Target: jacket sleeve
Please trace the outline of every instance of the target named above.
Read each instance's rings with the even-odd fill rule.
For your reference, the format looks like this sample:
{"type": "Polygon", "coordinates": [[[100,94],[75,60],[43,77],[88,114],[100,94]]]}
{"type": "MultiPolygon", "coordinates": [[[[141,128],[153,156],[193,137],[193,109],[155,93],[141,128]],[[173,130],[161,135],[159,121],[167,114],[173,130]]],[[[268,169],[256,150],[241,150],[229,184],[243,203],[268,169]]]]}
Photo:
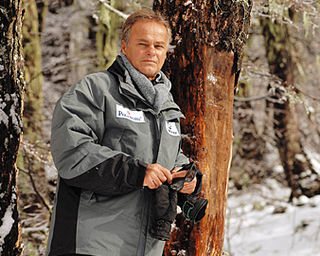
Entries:
{"type": "Polygon", "coordinates": [[[181,148],[180,149],[176,158],[175,165],[175,166],[179,166],[179,167],[185,164],[188,164],[190,162],[188,158],[184,155],[181,148]]]}
{"type": "Polygon", "coordinates": [[[175,167],[179,167],[185,164],[188,164],[190,161],[189,160],[184,154],[181,148],[182,144],[182,137],[180,140],[179,150],[176,157],[175,163],[175,167]]]}
{"type": "Polygon", "coordinates": [[[142,187],[146,168],[146,164],[122,152],[112,150],[108,147],[99,144],[104,132],[105,124],[104,110],[105,104],[103,96],[105,92],[102,92],[89,77],[82,80],[68,91],[58,102],[54,111],[52,122],[51,141],[51,149],[54,162],[58,170],[59,175],[68,185],[82,188],[104,195],[114,195],[126,193],[142,187]]]}

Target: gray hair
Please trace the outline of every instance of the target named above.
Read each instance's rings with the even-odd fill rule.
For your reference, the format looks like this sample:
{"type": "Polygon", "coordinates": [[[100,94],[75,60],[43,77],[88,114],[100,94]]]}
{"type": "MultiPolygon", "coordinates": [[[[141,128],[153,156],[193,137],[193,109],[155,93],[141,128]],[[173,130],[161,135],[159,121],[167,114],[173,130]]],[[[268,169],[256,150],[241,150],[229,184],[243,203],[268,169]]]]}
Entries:
{"type": "Polygon", "coordinates": [[[121,41],[125,41],[126,43],[128,42],[132,26],[138,21],[154,21],[160,24],[164,25],[167,30],[169,38],[169,44],[171,41],[171,29],[169,23],[159,12],[155,12],[151,9],[147,8],[143,8],[137,11],[136,11],[130,15],[129,16],[124,23],[122,27],[121,36],[121,41]]]}

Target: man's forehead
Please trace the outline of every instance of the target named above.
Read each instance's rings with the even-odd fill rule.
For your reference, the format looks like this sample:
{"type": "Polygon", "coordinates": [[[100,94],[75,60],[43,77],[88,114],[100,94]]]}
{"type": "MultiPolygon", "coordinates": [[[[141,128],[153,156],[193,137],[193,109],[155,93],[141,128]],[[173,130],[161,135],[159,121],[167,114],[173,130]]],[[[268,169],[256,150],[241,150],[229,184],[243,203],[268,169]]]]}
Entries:
{"type": "Polygon", "coordinates": [[[151,41],[160,44],[167,44],[169,40],[169,34],[167,28],[162,24],[155,21],[137,21],[133,26],[129,35],[129,40],[134,38],[135,41],[142,42],[149,42],[151,41]]]}
{"type": "Polygon", "coordinates": [[[139,30],[147,31],[151,31],[155,30],[159,31],[163,30],[163,32],[168,33],[168,31],[165,25],[156,21],[148,20],[139,20],[133,24],[132,29],[139,30]]]}

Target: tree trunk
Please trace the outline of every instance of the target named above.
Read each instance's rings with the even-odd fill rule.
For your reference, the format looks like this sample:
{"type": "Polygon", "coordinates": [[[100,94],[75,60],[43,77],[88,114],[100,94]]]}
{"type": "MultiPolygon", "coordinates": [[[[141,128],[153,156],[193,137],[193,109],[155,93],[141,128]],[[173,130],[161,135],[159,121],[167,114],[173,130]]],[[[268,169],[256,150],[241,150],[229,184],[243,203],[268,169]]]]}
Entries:
{"type": "Polygon", "coordinates": [[[250,99],[249,89],[251,86],[248,82],[240,81],[238,86],[239,90],[237,99],[234,104],[235,110],[235,118],[237,121],[237,125],[235,133],[235,139],[236,143],[234,143],[234,156],[231,169],[231,178],[236,188],[241,189],[250,182],[258,181],[265,176],[265,162],[263,160],[266,149],[266,143],[261,134],[259,134],[254,117],[254,109],[250,99]]]}
{"type": "MultiPolygon", "coordinates": [[[[294,101],[290,95],[294,94],[294,73],[296,69],[292,54],[292,47],[288,25],[284,23],[279,23],[279,21],[273,21],[269,18],[264,18],[261,21],[265,43],[266,51],[270,72],[280,80],[284,89],[276,88],[273,102],[268,104],[273,106],[274,131],[276,139],[277,146],[281,160],[291,192],[290,201],[295,197],[298,197],[302,194],[308,194],[308,189],[301,183],[299,179],[302,173],[312,169],[305,155],[301,142],[301,135],[299,129],[297,111],[294,101]]],[[[270,6],[267,0],[266,7],[270,6]]],[[[318,190],[320,190],[318,185],[318,190]]]]}
{"type": "Polygon", "coordinates": [[[231,154],[232,134],[233,93],[239,75],[242,49],[247,37],[251,7],[251,1],[227,1],[221,2],[200,0],[183,3],[179,1],[154,1],[154,9],[161,11],[169,19],[173,32],[174,53],[169,56],[168,67],[170,78],[173,84],[173,91],[175,99],[182,109],[186,117],[182,124],[182,131],[185,136],[183,147],[185,153],[197,162],[199,167],[204,174],[203,185],[203,194],[209,201],[205,218],[192,229],[191,224],[183,221],[177,216],[177,228],[173,234],[173,238],[166,246],[165,255],[173,255],[174,251],[186,250],[186,255],[222,255],[229,166],[231,154]]]}
{"type": "Polygon", "coordinates": [[[34,143],[41,138],[42,128],[42,119],[43,96],[42,89],[43,79],[41,63],[41,49],[39,31],[39,23],[37,6],[35,0],[23,1],[23,6],[25,11],[25,15],[23,23],[23,45],[25,65],[25,70],[26,92],[24,102],[24,109],[23,113],[24,119],[24,138],[33,143],[34,143]]]}
{"type": "Polygon", "coordinates": [[[73,12],[68,19],[69,23],[68,29],[66,29],[65,34],[69,33],[68,49],[68,57],[70,61],[67,67],[71,69],[68,74],[68,84],[70,85],[74,84],[79,81],[79,79],[83,77],[92,71],[92,67],[96,65],[95,60],[97,57],[94,47],[92,47],[93,33],[93,26],[95,26],[94,22],[91,15],[94,12],[91,0],[73,0],[73,12]]]}
{"type": "Polygon", "coordinates": [[[16,169],[15,165],[17,153],[20,141],[20,137],[22,130],[22,119],[21,121],[23,82],[23,65],[21,53],[21,38],[22,12],[21,1],[17,0],[8,0],[0,3],[0,24],[1,28],[0,45],[0,118],[0,179],[0,254],[3,256],[13,256],[20,255],[21,251],[20,234],[18,220],[17,202],[16,181],[16,169]]]}
{"type": "MultiPolygon", "coordinates": [[[[123,18],[120,17],[116,14],[107,9],[103,4],[100,4],[99,20],[98,29],[96,36],[96,41],[98,54],[97,54],[99,62],[98,63],[98,67],[101,69],[105,69],[106,67],[110,66],[116,57],[118,53],[119,45],[119,31],[123,22],[123,18]]],[[[111,0],[110,5],[116,9],[123,11],[126,5],[124,1],[119,1],[111,0]]]]}
{"type": "MultiPolygon", "coordinates": [[[[42,16],[40,20],[36,0],[23,0],[23,8],[25,12],[22,28],[23,34],[23,38],[22,42],[24,55],[24,72],[26,84],[24,98],[23,121],[24,128],[23,135],[23,142],[21,145],[18,156],[17,165],[20,171],[17,183],[19,194],[18,208],[20,211],[20,218],[24,220],[31,219],[35,212],[42,213],[43,220],[49,221],[48,192],[48,183],[45,175],[44,166],[44,161],[48,155],[48,146],[44,143],[43,136],[43,87],[42,60],[41,56],[40,31],[44,16],[42,16]],[[29,205],[33,205],[32,213],[25,208],[29,205]]],[[[24,250],[24,255],[32,255],[31,249],[34,249],[34,245],[39,244],[42,238],[42,244],[47,237],[38,235],[42,232],[32,232],[34,233],[22,232],[22,239],[24,243],[29,245],[24,250]]],[[[22,227],[25,228],[33,227],[37,224],[37,220],[33,221],[24,221],[22,227]]],[[[45,14],[41,10],[41,15],[45,14]]]]}
{"type": "Polygon", "coordinates": [[[48,4],[49,6],[48,0],[37,0],[36,2],[38,13],[38,21],[39,33],[42,33],[45,27],[45,21],[48,10],[48,4]]]}

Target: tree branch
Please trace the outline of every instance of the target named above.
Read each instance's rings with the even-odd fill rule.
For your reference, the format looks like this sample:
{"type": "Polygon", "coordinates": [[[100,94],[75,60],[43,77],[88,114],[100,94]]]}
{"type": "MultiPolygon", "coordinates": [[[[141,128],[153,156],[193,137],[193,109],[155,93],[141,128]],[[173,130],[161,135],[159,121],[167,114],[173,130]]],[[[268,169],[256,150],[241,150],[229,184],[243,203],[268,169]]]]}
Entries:
{"type": "Polygon", "coordinates": [[[40,193],[37,188],[35,184],[35,182],[31,173],[30,170],[22,169],[23,168],[18,168],[18,170],[28,175],[32,186],[34,191],[39,199],[45,207],[49,212],[50,214],[51,212],[51,211],[50,207],[44,198],[40,193]]]}
{"type": "Polygon", "coordinates": [[[269,93],[261,96],[245,97],[238,97],[236,96],[234,97],[235,101],[241,102],[256,101],[265,99],[271,96],[271,94],[269,93]]]}
{"type": "Polygon", "coordinates": [[[101,3],[109,10],[115,13],[121,17],[121,18],[126,19],[128,18],[126,17],[130,16],[122,12],[117,9],[116,9],[109,4],[108,4],[106,0],[97,0],[101,3]]]}
{"type": "Polygon", "coordinates": [[[313,96],[300,89],[296,84],[294,87],[294,88],[297,92],[303,94],[305,96],[310,98],[315,101],[320,101],[320,98],[315,96],[313,96]]]}

